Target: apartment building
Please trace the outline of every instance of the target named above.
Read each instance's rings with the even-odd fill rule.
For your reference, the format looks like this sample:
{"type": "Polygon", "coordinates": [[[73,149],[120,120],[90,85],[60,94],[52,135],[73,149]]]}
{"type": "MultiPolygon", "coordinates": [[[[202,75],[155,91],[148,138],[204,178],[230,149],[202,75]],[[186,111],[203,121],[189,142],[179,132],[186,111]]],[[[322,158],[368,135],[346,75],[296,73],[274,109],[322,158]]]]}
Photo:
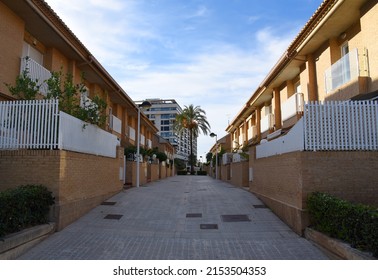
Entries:
{"type": "Polygon", "coordinates": [[[226,129],[232,139],[232,149],[242,144],[249,147],[249,172],[247,173],[250,190],[255,193],[285,221],[300,234],[308,222],[306,212],[306,198],[308,193],[316,190],[325,191],[349,200],[376,205],[378,204],[377,190],[378,178],[375,171],[378,166],[377,155],[377,102],[352,103],[353,100],[376,100],[378,93],[378,34],[376,30],[378,15],[377,0],[325,0],[315,12],[265,78],[244,105],[226,129]]]}
{"type": "MultiPolygon", "coordinates": [[[[154,123],[158,130],[157,134],[166,139],[176,148],[176,152],[175,157],[182,160],[187,161],[190,155],[190,140],[189,131],[186,131],[180,135],[175,132],[173,128],[174,122],[177,114],[181,114],[182,110],[181,106],[173,99],[147,99],[151,103],[151,107],[145,111],[146,116],[154,123]]],[[[197,156],[197,139],[193,139],[193,152],[194,156],[197,156]]],[[[136,101],[136,104],[141,104],[143,101],[136,101]]]]}
{"type": "MultiPolygon", "coordinates": [[[[65,226],[90,209],[121,190],[124,184],[126,174],[123,147],[136,144],[137,134],[138,107],[122,88],[72,32],[44,0],[22,1],[0,0],[0,101],[4,104],[0,122],[0,141],[8,145],[0,148],[0,190],[27,184],[44,184],[52,190],[56,199],[54,218],[58,225],[58,229],[65,226]],[[28,68],[28,76],[40,86],[38,99],[43,99],[46,94],[47,86],[45,82],[53,71],[72,75],[74,84],[84,83],[86,89],[79,98],[87,102],[97,95],[107,103],[106,122],[101,128],[84,125],[77,119],[69,117],[69,124],[63,128],[64,113],[53,112],[54,119],[59,128],[55,127],[56,134],[50,137],[50,127],[42,132],[40,122],[46,118],[46,113],[17,114],[25,117],[22,121],[14,122],[19,124],[34,118],[34,131],[16,131],[17,126],[10,126],[10,117],[18,117],[4,106],[17,106],[3,103],[18,99],[10,93],[6,84],[15,84],[16,77],[28,68]],[[56,143],[47,147],[35,142],[37,138],[41,140],[57,140],[56,143]],[[33,139],[33,143],[20,143],[24,139],[33,139]],[[54,117],[60,114],[60,120],[54,117]]],[[[158,130],[152,122],[141,112],[140,143],[142,147],[151,148],[154,136],[158,130]]],[[[35,112],[40,109],[30,109],[35,112]]]]}

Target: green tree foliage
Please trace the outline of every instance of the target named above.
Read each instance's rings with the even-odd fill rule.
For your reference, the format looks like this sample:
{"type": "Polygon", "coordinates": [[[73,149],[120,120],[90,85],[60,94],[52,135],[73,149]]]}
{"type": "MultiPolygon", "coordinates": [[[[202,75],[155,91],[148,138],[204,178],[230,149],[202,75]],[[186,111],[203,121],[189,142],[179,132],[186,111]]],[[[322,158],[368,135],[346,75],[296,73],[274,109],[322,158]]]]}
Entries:
{"type": "Polygon", "coordinates": [[[34,100],[38,94],[40,87],[38,84],[38,79],[37,81],[33,81],[29,76],[29,71],[30,70],[26,69],[21,74],[16,77],[15,85],[13,86],[9,84],[5,83],[5,84],[11,93],[13,95],[20,99],[30,100],[34,100]]]}
{"type": "MultiPolygon", "coordinates": [[[[61,71],[58,72],[52,72],[50,78],[44,81],[47,85],[48,89],[45,99],[59,99],[59,110],[78,118],[84,121],[101,127],[105,124],[107,116],[105,114],[107,105],[105,101],[98,96],[94,96],[91,101],[86,100],[80,104],[81,95],[85,93],[84,77],[82,77],[82,82],[78,84],[74,84],[72,74],[68,73],[64,76],[61,71]]],[[[38,80],[33,81],[30,76],[27,68],[23,73],[16,77],[16,81],[14,86],[7,84],[6,85],[11,93],[21,99],[34,100],[37,98],[40,88],[38,80]]]]}

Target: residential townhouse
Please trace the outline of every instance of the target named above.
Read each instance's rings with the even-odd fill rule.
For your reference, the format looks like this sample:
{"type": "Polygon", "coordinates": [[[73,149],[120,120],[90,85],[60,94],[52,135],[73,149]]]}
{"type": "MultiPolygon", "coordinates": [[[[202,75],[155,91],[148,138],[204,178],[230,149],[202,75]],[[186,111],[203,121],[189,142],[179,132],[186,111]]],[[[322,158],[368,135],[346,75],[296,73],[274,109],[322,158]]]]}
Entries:
{"type": "Polygon", "coordinates": [[[244,105],[226,129],[232,139],[232,149],[241,146],[249,146],[248,178],[250,190],[255,193],[286,222],[300,234],[309,223],[306,208],[306,196],[313,191],[324,191],[352,201],[378,205],[378,176],[376,171],[378,167],[377,142],[378,111],[376,103],[351,105],[351,100],[377,100],[378,90],[378,6],[376,0],[324,0],[275,65],[244,105]]]}
{"type": "MultiPolygon", "coordinates": [[[[27,68],[31,78],[41,84],[40,91],[42,100],[47,85],[41,83],[50,77],[52,71],[72,74],[74,83],[81,83],[83,75],[86,90],[80,99],[89,102],[96,94],[107,102],[107,121],[102,129],[114,136],[106,136],[109,140],[100,140],[100,145],[107,145],[110,141],[113,146],[112,156],[99,156],[97,147],[91,153],[85,148],[98,138],[99,129],[88,140],[81,140],[82,150],[66,148],[36,150],[32,148],[0,150],[0,190],[23,184],[45,184],[53,191],[56,201],[53,218],[58,223],[58,229],[62,228],[90,209],[120,190],[126,181],[126,162],[123,154],[123,147],[136,144],[138,107],[121,87],[71,31],[53,10],[42,0],[20,1],[0,0],[0,101],[9,101],[17,99],[9,91],[6,84],[14,84],[17,76],[27,68]]],[[[140,145],[147,149],[152,148],[157,127],[141,112],[140,145]]],[[[65,136],[68,140],[76,138],[76,134],[91,130],[86,128],[76,133],[68,132],[65,136]]],[[[132,172],[129,176],[136,176],[132,172]]]]}

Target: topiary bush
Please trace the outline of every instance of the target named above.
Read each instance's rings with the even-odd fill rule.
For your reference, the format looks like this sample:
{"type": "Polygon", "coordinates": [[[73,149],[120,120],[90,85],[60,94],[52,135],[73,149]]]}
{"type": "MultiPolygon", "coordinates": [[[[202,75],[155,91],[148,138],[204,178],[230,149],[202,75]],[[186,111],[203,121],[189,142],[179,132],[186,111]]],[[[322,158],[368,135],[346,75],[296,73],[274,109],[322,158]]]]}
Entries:
{"type": "Polygon", "coordinates": [[[372,252],[374,257],[378,257],[378,209],[369,206],[358,204],[354,204],[344,200],[335,197],[325,193],[316,192],[309,195],[307,202],[311,223],[315,229],[329,235],[330,236],[344,241],[350,243],[352,247],[372,252]]]}
{"type": "Polygon", "coordinates": [[[0,237],[19,231],[26,228],[48,222],[48,215],[50,206],[54,204],[54,199],[51,192],[47,190],[47,188],[41,185],[26,185],[0,192],[0,237]]]}

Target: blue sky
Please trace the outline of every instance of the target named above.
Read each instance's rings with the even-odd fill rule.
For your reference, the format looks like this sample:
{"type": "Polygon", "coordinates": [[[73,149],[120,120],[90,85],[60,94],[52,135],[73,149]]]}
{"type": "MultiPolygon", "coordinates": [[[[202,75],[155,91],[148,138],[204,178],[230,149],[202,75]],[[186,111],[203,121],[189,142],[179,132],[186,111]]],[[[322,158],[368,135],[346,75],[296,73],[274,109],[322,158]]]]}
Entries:
{"type": "MultiPolygon", "coordinates": [[[[142,0],[45,0],[123,88],[133,100],[142,100],[148,98],[176,99],[181,106],[193,104],[205,110],[213,132],[220,138],[226,135],[225,129],[292,41],[319,6],[323,0],[142,0]]],[[[198,140],[198,158],[205,155],[214,143],[215,139],[201,135],[198,140]]]]}

